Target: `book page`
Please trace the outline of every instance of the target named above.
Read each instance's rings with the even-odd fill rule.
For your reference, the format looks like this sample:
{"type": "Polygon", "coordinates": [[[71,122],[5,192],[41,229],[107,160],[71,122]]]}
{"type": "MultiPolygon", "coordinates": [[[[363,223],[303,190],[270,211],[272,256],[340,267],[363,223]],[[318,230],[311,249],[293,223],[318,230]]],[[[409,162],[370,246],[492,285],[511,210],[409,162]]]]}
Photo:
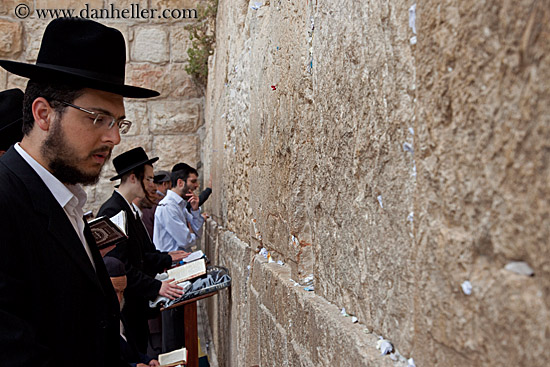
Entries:
{"type": "Polygon", "coordinates": [[[176,365],[180,363],[186,363],[187,361],[187,351],[185,347],[184,348],[175,350],[171,352],[163,354],[158,355],[158,360],[161,365],[161,367],[168,366],[172,366],[176,365]]]}
{"type": "Polygon", "coordinates": [[[202,258],[203,256],[204,258],[204,252],[203,254],[202,250],[198,250],[190,254],[190,255],[183,259],[181,260],[185,263],[189,263],[202,258]]]}
{"type": "Polygon", "coordinates": [[[127,229],[126,220],[126,212],[122,209],[119,213],[109,219],[120,228],[125,235],[127,235],[127,232],[126,227],[127,229]]]}
{"type": "Polygon", "coordinates": [[[176,283],[182,282],[189,279],[202,275],[206,273],[206,263],[204,259],[199,259],[199,260],[184,264],[178,267],[171,269],[167,271],[169,278],[174,278],[176,281],[176,283]]]}

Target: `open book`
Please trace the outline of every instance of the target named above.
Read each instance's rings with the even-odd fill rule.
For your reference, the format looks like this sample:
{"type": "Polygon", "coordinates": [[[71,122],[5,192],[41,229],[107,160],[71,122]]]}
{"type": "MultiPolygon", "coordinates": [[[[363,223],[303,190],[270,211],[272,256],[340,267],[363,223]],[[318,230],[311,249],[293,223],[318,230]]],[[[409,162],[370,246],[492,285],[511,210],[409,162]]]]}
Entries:
{"type": "Polygon", "coordinates": [[[126,224],[126,213],[122,211],[118,213],[118,214],[111,218],[104,216],[95,219],[89,222],[89,225],[99,250],[100,249],[115,245],[127,239],[126,224]]]}
{"type": "Polygon", "coordinates": [[[187,351],[185,347],[184,348],[178,349],[168,353],[159,354],[158,358],[159,364],[160,362],[161,367],[171,367],[187,363],[187,351]]]}
{"type": "Polygon", "coordinates": [[[188,257],[182,259],[183,263],[189,263],[200,259],[205,257],[203,256],[205,256],[202,250],[198,250],[194,252],[193,252],[187,256],[188,257]]]}
{"type": "Polygon", "coordinates": [[[170,269],[167,271],[168,275],[168,278],[173,278],[178,283],[201,276],[202,275],[206,274],[206,263],[204,258],[192,262],[184,264],[175,268],[170,269]]]}

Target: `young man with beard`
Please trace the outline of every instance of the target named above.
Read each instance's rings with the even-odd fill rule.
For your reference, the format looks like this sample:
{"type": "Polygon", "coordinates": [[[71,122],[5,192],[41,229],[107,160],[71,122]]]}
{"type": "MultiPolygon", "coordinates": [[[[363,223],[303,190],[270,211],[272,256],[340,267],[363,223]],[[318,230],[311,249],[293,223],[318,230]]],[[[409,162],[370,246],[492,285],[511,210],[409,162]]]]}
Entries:
{"type": "Polygon", "coordinates": [[[158,92],[124,85],[125,41],[119,31],[89,20],[64,18],[52,21],[45,30],[36,64],[0,60],[0,66],[15,74],[29,78],[23,102],[23,139],[0,158],[0,206],[10,213],[0,220],[0,340],[0,354],[3,366],[83,366],[90,367],[127,365],[121,361],[118,343],[119,329],[119,312],[116,296],[90,230],[82,216],[86,195],[81,186],[95,183],[114,146],[120,142],[120,134],[127,131],[131,123],[125,120],[123,97],[154,97],[158,92]]]}
{"type": "Polygon", "coordinates": [[[194,168],[190,168],[173,171],[171,176],[172,184],[172,188],[168,190],[165,198],[161,200],[155,213],[155,221],[153,242],[160,251],[173,251],[178,250],[191,251],[191,247],[194,245],[204,221],[200,213],[199,204],[199,198],[193,193],[198,187],[198,173],[194,168]],[[191,212],[186,209],[187,203],[191,205],[191,212]]]}
{"type": "Polygon", "coordinates": [[[127,322],[128,330],[135,336],[138,349],[142,353],[146,353],[149,334],[148,321],[149,316],[153,316],[148,304],[148,300],[153,300],[159,295],[173,299],[183,295],[182,288],[170,281],[162,282],[153,278],[158,273],[162,273],[165,269],[170,267],[173,261],[178,261],[188,254],[182,251],[166,252],[159,252],[152,243],[138,213],[131,203],[137,198],[142,199],[150,192],[154,190],[153,177],[153,164],[158,158],[149,159],[143,148],[138,147],[121,154],[112,160],[117,173],[110,181],[121,179],[118,190],[114,191],[111,197],[100,208],[98,215],[111,217],[122,211],[126,212],[128,240],[117,245],[117,247],[106,255],[118,258],[125,264],[128,280],[128,284],[126,296],[126,304],[122,312],[127,322]]]}

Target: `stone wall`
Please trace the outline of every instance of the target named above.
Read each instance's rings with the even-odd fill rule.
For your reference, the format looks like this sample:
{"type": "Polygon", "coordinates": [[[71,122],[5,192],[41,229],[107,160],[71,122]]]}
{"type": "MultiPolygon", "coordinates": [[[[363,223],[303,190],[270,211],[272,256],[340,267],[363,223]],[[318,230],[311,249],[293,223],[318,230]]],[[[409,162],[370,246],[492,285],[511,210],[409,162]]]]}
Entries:
{"type": "MultiPolygon", "coordinates": [[[[134,123],[128,134],[123,136],[121,143],[113,150],[113,157],[131,148],[142,146],[150,156],[160,157],[154,168],[169,170],[175,163],[183,161],[195,167],[201,160],[201,137],[203,133],[204,117],[203,108],[204,100],[202,88],[196,86],[184,69],[187,62],[187,50],[190,45],[189,34],[183,27],[195,19],[155,19],[93,19],[120,30],[126,39],[127,53],[126,83],[160,91],[160,96],[152,99],[125,99],[126,117],[134,123]]],[[[111,5],[120,10],[138,6],[142,9],[156,9],[160,12],[165,9],[195,9],[198,2],[194,0],[133,0],[117,1],[91,0],[56,0],[16,1],[9,0],[0,2],[0,58],[32,63],[36,61],[43,31],[52,18],[40,19],[36,9],[74,9],[77,15],[83,9],[110,9],[111,5]],[[14,14],[18,4],[28,4],[31,16],[21,20],[14,14]]],[[[114,183],[107,180],[115,174],[112,163],[108,163],[103,170],[99,184],[87,188],[88,202],[85,209],[97,211],[100,205],[111,195],[114,183]]],[[[0,88],[5,89],[17,87],[24,90],[27,80],[0,69],[0,88]]]]}
{"type": "Polygon", "coordinates": [[[543,365],[550,356],[548,319],[550,310],[549,243],[550,172],[549,9],[542,1],[430,1],[414,5],[414,1],[245,0],[219,2],[216,52],[212,59],[206,101],[206,133],[203,147],[206,175],[212,174],[214,193],[206,206],[213,216],[206,229],[205,246],[214,262],[228,267],[233,277],[233,287],[208,301],[219,366],[364,366],[404,365],[411,356],[418,366],[460,366],[543,365]],[[395,362],[375,349],[378,336],[390,339],[401,355],[395,362]],[[512,261],[525,261],[535,272],[530,278],[504,269],[512,261]],[[311,293],[294,284],[313,274],[315,290],[311,293]],[[262,246],[285,265],[268,262],[255,251],[262,246]],[[340,314],[342,308],[359,319],[356,325],[340,314]],[[466,280],[472,284],[471,295],[466,295],[461,286],[466,280]]]}

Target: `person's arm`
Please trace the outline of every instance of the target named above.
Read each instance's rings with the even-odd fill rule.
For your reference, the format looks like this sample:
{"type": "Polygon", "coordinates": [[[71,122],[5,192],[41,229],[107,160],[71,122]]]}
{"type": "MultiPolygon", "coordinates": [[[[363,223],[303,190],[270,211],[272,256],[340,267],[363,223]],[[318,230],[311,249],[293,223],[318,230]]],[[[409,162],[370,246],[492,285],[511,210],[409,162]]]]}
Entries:
{"type": "Polygon", "coordinates": [[[158,227],[161,222],[162,226],[167,233],[176,243],[178,247],[183,250],[190,244],[196,240],[197,236],[189,231],[184,213],[185,209],[182,210],[180,207],[173,205],[166,205],[166,206],[157,208],[155,220],[158,227]]]}
{"type": "Polygon", "coordinates": [[[200,209],[194,211],[190,211],[186,210],[185,211],[186,218],[196,236],[199,237],[201,228],[205,220],[204,219],[201,215],[200,209]]]}

